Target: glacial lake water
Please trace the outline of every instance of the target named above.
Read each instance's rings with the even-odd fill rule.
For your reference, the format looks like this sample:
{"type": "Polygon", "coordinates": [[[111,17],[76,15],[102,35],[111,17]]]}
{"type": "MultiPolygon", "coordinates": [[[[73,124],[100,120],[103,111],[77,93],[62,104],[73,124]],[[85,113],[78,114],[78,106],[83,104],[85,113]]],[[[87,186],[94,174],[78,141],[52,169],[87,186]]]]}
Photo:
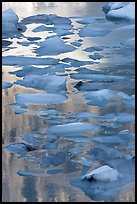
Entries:
{"type": "Polygon", "coordinates": [[[113,22],[106,20],[105,15],[101,10],[106,2],[3,2],[2,7],[3,11],[9,8],[13,9],[19,17],[19,19],[26,27],[26,31],[19,35],[12,38],[8,37],[3,37],[3,53],[2,80],[3,82],[2,97],[2,196],[3,202],[76,202],[113,201],[134,201],[134,180],[135,172],[134,165],[135,143],[135,53],[133,40],[135,36],[134,28],[131,22],[113,22]],[[118,170],[122,176],[121,180],[116,182],[98,183],[83,182],[81,178],[85,173],[104,165],[108,165],[118,170]],[[53,76],[60,76],[60,80],[56,79],[50,77],[53,76]],[[46,80],[52,81],[50,85],[46,85],[46,80]],[[45,23],[48,16],[48,19],[51,23],[45,23]]]}

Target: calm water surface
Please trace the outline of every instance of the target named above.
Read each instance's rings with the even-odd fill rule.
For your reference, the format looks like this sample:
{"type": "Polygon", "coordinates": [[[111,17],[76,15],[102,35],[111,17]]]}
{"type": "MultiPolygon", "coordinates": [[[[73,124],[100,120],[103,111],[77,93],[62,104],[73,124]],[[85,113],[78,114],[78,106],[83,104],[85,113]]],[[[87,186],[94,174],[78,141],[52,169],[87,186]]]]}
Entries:
{"type": "MultiPolygon", "coordinates": [[[[64,120],[66,123],[76,119],[74,116],[76,112],[88,112],[99,116],[111,113],[119,113],[125,112],[134,115],[134,109],[125,107],[122,102],[117,99],[114,105],[107,106],[87,105],[87,100],[82,96],[88,91],[78,91],[74,86],[78,81],[71,77],[71,73],[75,73],[75,67],[72,66],[69,70],[65,69],[65,74],[68,76],[67,81],[68,100],[66,102],[54,105],[29,105],[29,112],[24,114],[15,114],[14,111],[15,107],[6,104],[10,104],[15,103],[15,95],[19,93],[36,93],[40,91],[32,88],[27,88],[14,84],[10,89],[3,89],[2,94],[2,130],[3,154],[2,158],[3,184],[2,193],[3,191],[3,202],[90,202],[94,201],[84,194],[82,190],[71,185],[69,181],[80,176],[82,168],[80,164],[75,167],[69,162],[63,166],[65,172],[53,175],[45,176],[46,168],[40,169],[37,161],[33,161],[21,158],[16,154],[8,152],[4,147],[9,144],[17,142],[22,142],[20,136],[28,133],[43,132],[48,125],[56,124],[60,123],[56,117],[50,118],[41,117],[35,112],[44,110],[53,109],[57,110],[60,114],[60,118],[64,120]],[[16,173],[20,170],[36,174],[36,176],[21,176],[16,173]]],[[[71,52],[50,57],[63,59],[67,57],[83,61],[89,60],[89,52],[83,52],[83,49],[93,46],[105,46],[110,49],[104,49],[101,54],[106,56],[99,60],[97,64],[87,65],[88,69],[100,71],[103,74],[125,76],[134,83],[134,51],[130,48],[118,50],[113,48],[113,46],[119,46],[121,41],[134,37],[134,31],[131,30],[124,33],[115,29],[123,25],[121,25],[112,23],[105,20],[104,25],[114,31],[104,37],[87,37],[83,38],[82,46],[71,53],[71,52]]],[[[79,29],[84,26],[75,21],[85,16],[99,16],[105,18],[101,8],[105,2],[20,2],[2,2],[2,8],[3,10],[11,8],[15,11],[21,20],[32,15],[43,14],[56,14],[63,17],[79,16],[79,18],[71,18],[72,22],[76,29],[79,29]]],[[[13,55],[14,56],[22,55],[27,56],[37,56],[33,51],[36,45],[24,46],[16,42],[23,42],[24,39],[11,38],[12,43],[7,50],[3,50],[3,56],[13,55]]],[[[122,123],[115,128],[112,123],[109,127],[99,127],[96,136],[104,135],[105,136],[110,134],[114,135],[123,130],[128,130],[134,134],[134,121],[130,121],[122,123]]],[[[3,81],[13,82],[21,78],[8,72],[19,70],[20,66],[11,66],[3,65],[3,81]]],[[[35,33],[31,31],[39,24],[28,24],[24,36],[40,37],[41,41],[50,34],[46,32],[35,33]]],[[[123,201],[134,200],[134,193],[131,182],[131,187],[127,187],[126,192],[126,198],[122,188],[122,194],[114,199],[116,200],[123,201]]],[[[122,91],[129,95],[134,95],[134,86],[128,86],[122,89],[122,83],[117,87],[113,89],[117,91],[122,91]]],[[[64,148],[73,148],[75,146],[67,141],[63,141],[60,145],[64,148]]],[[[134,150],[128,151],[126,146],[121,146],[123,154],[127,154],[134,153],[134,150]]],[[[35,159],[38,155],[40,159],[43,153],[42,152],[35,156],[35,152],[29,152],[29,157],[35,159]]],[[[68,42],[73,42],[78,39],[77,33],[69,37],[68,42]]],[[[82,150],[85,151],[89,149],[94,143],[84,145],[82,150]]],[[[98,124],[98,122],[94,117],[86,120],[91,123],[98,124]]],[[[90,133],[84,135],[90,138],[94,137],[94,135],[90,133]]],[[[93,167],[100,166],[100,162],[98,160],[93,167]]],[[[84,152],[79,154],[77,159],[84,156],[84,152]]],[[[103,27],[103,23],[98,25],[103,27]]],[[[132,145],[134,146],[134,141],[132,141],[132,145]]],[[[45,66],[38,66],[42,68],[45,66]]]]}

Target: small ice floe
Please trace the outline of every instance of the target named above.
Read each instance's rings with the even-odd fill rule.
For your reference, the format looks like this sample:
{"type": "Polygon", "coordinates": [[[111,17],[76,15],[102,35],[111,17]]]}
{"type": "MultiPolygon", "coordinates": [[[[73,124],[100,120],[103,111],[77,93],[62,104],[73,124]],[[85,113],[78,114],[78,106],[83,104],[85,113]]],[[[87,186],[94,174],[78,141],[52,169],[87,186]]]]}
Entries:
{"type": "Polygon", "coordinates": [[[42,160],[40,164],[41,169],[42,168],[49,167],[57,166],[65,163],[69,157],[67,153],[61,152],[59,152],[55,154],[47,153],[47,154],[42,160]]]}
{"type": "Polygon", "coordinates": [[[26,133],[28,134],[21,135],[20,138],[24,141],[32,145],[38,146],[42,146],[44,143],[45,145],[46,139],[40,138],[40,134],[34,133],[26,133]]]}
{"type": "Polygon", "coordinates": [[[26,111],[20,108],[15,108],[14,111],[14,113],[20,115],[18,114],[22,114],[26,112],[26,111]]]}
{"type": "Polygon", "coordinates": [[[106,13],[106,18],[112,20],[135,20],[135,2],[110,2],[108,3],[104,6],[102,10],[106,13]]]}
{"type": "Polygon", "coordinates": [[[11,9],[8,9],[2,12],[2,34],[5,35],[10,35],[8,36],[16,34],[18,31],[18,26],[17,24],[19,19],[15,12],[11,9]]]}
{"type": "Polygon", "coordinates": [[[32,32],[38,32],[49,31],[53,31],[53,27],[48,27],[44,25],[40,25],[42,26],[39,26],[33,29],[32,32]]]}
{"type": "Polygon", "coordinates": [[[2,89],[4,89],[11,88],[13,85],[13,83],[2,81],[2,89]]]}
{"type": "Polygon", "coordinates": [[[99,60],[104,57],[104,56],[97,53],[93,53],[95,54],[89,55],[89,59],[90,58],[94,60],[99,60]]]}
{"type": "Polygon", "coordinates": [[[54,32],[59,36],[61,36],[70,35],[74,33],[72,32],[71,31],[60,28],[54,28],[53,31],[54,32]]]}
{"type": "Polygon", "coordinates": [[[57,36],[51,36],[47,38],[46,39],[44,42],[37,43],[39,44],[36,45],[40,46],[40,47],[36,49],[36,53],[39,55],[57,55],[63,53],[74,51],[76,48],[71,45],[65,44],[63,40],[62,40],[57,36]]]}
{"type": "Polygon", "coordinates": [[[118,113],[112,114],[114,113],[110,114],[108,114],[101,117],[104,119],[106,119],[110,121],[119,122],[128,122],[136,120],[135,119],[135,115],[130,114],[126,113],[118,113]]]}
{"type": "Polygon", "coordinates": [[[31,145],[26,144],[21,142],[17,142],[17,143],[10,144],[5,147],[7,150],[13,153],[19,154],[23,155],[30,151],[32,151],[36,150],[36,148],[31,146],[31,145]]]}
{"type": "Polygon", "coordinates": [[[79,36],[82,37],[103,37],[110,33],[111,31],[107,29],[101,28],[96,28],[90,25],[87,26],[86,25],[83,29],[82,27],[79,33],[79,36]]]}
{"type": "Polygon", "coordinates": [[[88,24],[101,23],[105,20],[104,19],[103,17],[90,16],[88,17],[83,17],[83,19],[75,21],[78,23],[81,24],[88,24]]]}
{"type": "Polygon", "coordinates": [[[82,51],[88,52],[101,51],[107,48],[108,48],[110,47],[102,46],[93,46],[91,47],[86,48],[82,51]]]}
{"type": "Polygon", "coordinates": [[[37,23],[38,25],[38,23],[47,25],[62,26],[63,29],[63,26],[70,25],[71,25],[71,20],[69,18],[65,17],[58,16],[55,14],[37,14],[39,15],[30,16],[23,19],[22,22],[26,24],[37,23]]]}
{"type": "Polygon", "coordinates": [[[91,64],[96,63],[92,61],[82,61],[70,58],[65,58],[60,61],[67,63],[68,63],[73,67],[78,67],[91,64]]]}
{"type": "Polygon", "coordinates": [[[79,47],[83,44],[82,43],[78,41],[75,41],[71,43],[73,45],[77,47],[79,47]]]}
{"type": "Polygon", "coordinates": [[[115,91],[107,89],[103,89],[98,91],[93,91],[89,92],[86,94],[84,94],[84,97],[89,100],[91,100],[91,102],[94,101],[98,103],[99,102],[103,102],[101,103],[106,102],[108,102],[116,99],[117,95],[117,93],[115,91]]]}
{"type": "Polygon", "coordinates": [[[115,181],[119,179],[120,177],[120,175],[118,171],[117,170],[106,165],[105,165],[103,166],[102,166],[98,168],[83,176],[82,179],[85,179],[89,181],[95,180],[98,181],[105,181],[103,182],[111,181],[115,181]]]}
{"type": "Polygon", "coordinates": [[[23,171],[24,170],[20,170],[16,172],[18,173],[17,174],[20,176],[39,176],[39,174],[31,172],[23,171]]]}
{"type": "Polygon", "coordinates": [[[32,75],[26,75],[28,76],[24,76],[26,77],[22,79],[24,80],[18,80],[14,83],[17,84],[18,84],[22,86],[29,87],[42,90],[47,90],[49,92],[53,92],[66,91],[66,76],[60,76],[50,75],[46,76],[32,75]]]}
{"type": "Polygon", "coordinates": [[[91,140],[95,142],[107,144],[127,144],[132,140],[134,140],[134,134],[128,131],[128,130],[125,130],[121,131],[117,134],[119,135],[109,136],[100,136],[92,138],[91,140]]]}
{"type": "Polygon", "coordinates": [[[64,69],[69,67],[71,66],[61,63],[56,64],[58,65],[51,65],[46,68],[38,68],[31,66],[25,66],[21,69],[16,71],[10,72],[8,73],[15,75],[19,77],[23,77],[27,75],[41,75],[52,74],[56,75],[57,73],[55,72],[62,72],[66,71],[64,69]]]}
{"type": "Polygon", "coordinates": [[[116,28],[115,30],[123,31],[130,30],[135,30],[135,24],[130,24],[132,25],[128,25],[116,28]]]}
{"type": "Polygon", "coordinates": [[[126,79],[126,77],[124,76],[114,76],[102,74],[97,74],[99,73],[95,74],[93,74],[87,73],[89,74],[83,73],[75,73],[71,74],[71,77],[75,79],[90,79],[98,81],[106,81],[121,80],[126,79]]]}
{"type": "Polygon", "coordinates": [[[17,94],[15,97],[17,104],[22,104],[26,103],[31,104],[55,104],[60,103],[66,100],[68,98],[64,95],[52,93],[23,93],[21,94],[17,94]]]}
{"type": "Polygon", "coordinates": [[[46,132],[53,133],[59,135],[66,134],[70,135],[68,134],[77,134],[87,132],[92,132],[96,131],[96,125],[84,122],[76,122],[72,123],[69,123],[61,125],[57,125],[50,127],[46,129],[46,132]]]}
{"type": "Polygon", "coordinates": [[[40,58],[32,57],[16,56],[3,56],[2,59],[3,66],[4,65],[12,66],[17,65],[23,66],[26,65],[54,65],[58,63],[59,61],[58,59],[52,58],[40,58]]]}

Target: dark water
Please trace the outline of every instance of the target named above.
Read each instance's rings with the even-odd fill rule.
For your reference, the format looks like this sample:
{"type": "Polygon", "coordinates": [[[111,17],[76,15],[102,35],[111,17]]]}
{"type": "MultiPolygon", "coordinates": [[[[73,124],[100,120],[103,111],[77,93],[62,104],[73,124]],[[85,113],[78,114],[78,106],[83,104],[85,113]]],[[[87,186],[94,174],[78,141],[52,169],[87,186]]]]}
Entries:
{"type": "MultiPolygon", "coordinates": [[[[103,200],[120,201],[130,201],[134,200],[134,191],[129,187],[125,190],[127,197],[124,197],[123,188],[128,184],[134,185],[134,161],[126,159],[135,154],[134,139],[134,131],[135,127],[134,120],[134,60],[134,47],[120,43],[134,37],[134,29],[123,31],[116,29],[126,25],[121,23],[119,24],[105,20],[104,14],[101,9],[105,2],[28,2],[26,3],[24,9],[24,3],[9,3],[7,2],[2,5],[4,10],[10,7],[19,15],[21,20],[32,15],[43,14],[56,14],[62,17],[79,16],[79,18],[70,18],[76,31],[82,28],[85,24],[80,24],[76,21],[83,19],[84,16],[98,16],[102,17],[100,21],[96,20],[91,25],[112,30],[109,34],[103,37],[79,37],[77,32],[71,35],[63,36],[67,43],[72,43],[80,39],[82,40],[80,46],[76,46],[76,50],[51,57],[59,60],[64,63],[65,58],[72,58],[69,69],[61,69],[60,67],[56,69],[56,75],[67,75],[67,100],[58,104],[47,105],[25,104],[21,108],[16,102],[15,95],[22,93],[37,93],[42,91],[36,89],[15,84],[10,88],[2,90],[2,131],[3,153],[2,159],[3,181],[3,202],[83,202],[103,200]],[[92,185],[81,182],[81,175],[85,174],[89,169],[92,170],[105,164],[114,166],[125,175],[127,179],[117,184],[118,191],[109,193],[103,197],[101,193],[96,195],[91,193],[92,185]],[[89,123],[95,125],[95,130],[80,132],[68,134],[66,129],[58,135],[56,132],[56,126],[52,134],[45,132],[45,128],[68,123],[78,123],[80,122],[89,123]],[[111,89],[111,94],[105,91],[105,98],[96,97],[91,100],[85,96],[91,91],[99,91],[104,89],[111,89]],[[93,52],[82,51],[90,47],[101,47],[93,57],[93,52]],[[116,150],[111,158],[106,151],[116,150]],[[124,140],[119,141],[119,137],[116,137],[122,132],[124,140]],[[113,100],[106,99],[107,94],[109,96],[113,93],[113,100]],[[93,64],[87,63],[91,60],[90,56],[95,59],[93,64]],[[97,138],[101,139],[104,142],[94,142],[97,138]],[[81,158],[85,158],[87,165],[84,165],[81,158]],[[55,110],[47,115],[47,110],[55,110]],[[114,159],[117,154],[120,159],[116,160],[114,159]],[[119,196],[116,192],[122,192],[119,196]],[[124,166],[125,172],[121,171],[124,166]],[[5,149],[6,145],[10,148],[5,149]],[[117,77],[123,77],[121,80],[117,77]],[[22,114],[20,110],[24,111],[22,114]],[[110,137],[112,141],[107,138],[110,137]]],[[[23,34],[23,38],[3,39],[13,43],[4,42],[3,56],[16,56],[14,61],[17,65],[12,64],[7,60],[3,66],[3,81],[12,83],[29,74],[25,71],[17,71],[24,66],[19,59],[17,61],[17,56],[32,57],[36,57],[35,49],[40,37],[40,42],[46,37],[52,35],[50,32],[32,32],[39,24],[30,22],[27,26],[27,30],[23,34]],[[29,42],[28,46],[24,46],[23,42],[29,42]]],[[[45,65],[35,65],[35,68],[45,68],[45,65]]],[[[111,188],[115,189],[113,185],[109,184],[106,188],[111,188]]],[[[99,184],[94,184],[93,189],[99,184]]],[[[26,69],[29,72],[30,66],[26,69]]],[[[30,70],[33,74],[34,69],[30,70]]],[[[41,73],[38,69],[37,74],[41,73]]]]}

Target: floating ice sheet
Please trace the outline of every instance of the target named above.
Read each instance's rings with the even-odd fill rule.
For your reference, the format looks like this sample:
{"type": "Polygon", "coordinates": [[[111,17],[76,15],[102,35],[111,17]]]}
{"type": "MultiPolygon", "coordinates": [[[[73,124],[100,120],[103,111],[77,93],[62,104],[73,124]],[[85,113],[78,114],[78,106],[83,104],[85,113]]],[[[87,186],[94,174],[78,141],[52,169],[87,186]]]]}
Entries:
{"type": "Polygon", "coordinates": [[[81,74],[77,73],[73,73],[72,75],[71,73],[71,77],[75,79],[90,79],[100,81],[106,81],[121,80],[126,79],[126,76],[115,76],[100,74],[88,74],[82,73],[84,74],[79,73],[81,74]]]}
{"type": "Polygon", "coordinates": [[[86,26],[80,30],[79,35],[81,37],[103,37],[110,33],[111,31],[107,29],[100,28],[96,28],[90,25],[86,26]]]}
{"type": "Polygon", "coordinates": [[[71,45],[65,44],[63,40],[62,40],[57,36],[52,36],[47,38],[45,38],[47,39],[43,42],[38,43],[38,44],[40,47],[36,49],[36,53],[39,55],[57,55],[62,53],[71,52],[75,50],[76,48],[71,45]]]}
{"type": "Polygon", "coordinates": [[[24,93],[20,94],[17,94],[15,97],[17,104],[22,104],[26,103],[31,104],[55,104],[60,103],[66,100],[68,98],[64,95],[59,94],[47,93],[29,93],[31,94],[27,93],[26,94],[24,93]]]}
{"type": "Polygon", "coordinates": [[[57,125],[50,127],[45,130],[46,132],[53,133],[58,135],[59,133],[59,135],[66,134],[66,135],[75,134],[90,132],[95,132],[97,128],[96,125],[88,123],[82,122],[84,123],[80,122],[76,122],[74,123],[70,123],[61,125],[57,125]]]}
{"type": "Polygon", "coordinates": [[[4,65],[12,66],[17,65],[21,66],[28,65],[53,65],[57,64],[59,60],[54,58],[40,58],[32,57],[16,56],[3,56],[2,59],[3,66],[4,65]]]}
{"type": "Polygon", "coordinates": [[[29,75],[27,76],[22,80],[18,80],[14,83],[16,84],[23,85],[21,86],[29,87],[42,90],[47,90],[49,92],[55,92],[62,91],[66,91],[66,76],[59,76],[51,75],[45,76],[33,75],[29,75]]]}

